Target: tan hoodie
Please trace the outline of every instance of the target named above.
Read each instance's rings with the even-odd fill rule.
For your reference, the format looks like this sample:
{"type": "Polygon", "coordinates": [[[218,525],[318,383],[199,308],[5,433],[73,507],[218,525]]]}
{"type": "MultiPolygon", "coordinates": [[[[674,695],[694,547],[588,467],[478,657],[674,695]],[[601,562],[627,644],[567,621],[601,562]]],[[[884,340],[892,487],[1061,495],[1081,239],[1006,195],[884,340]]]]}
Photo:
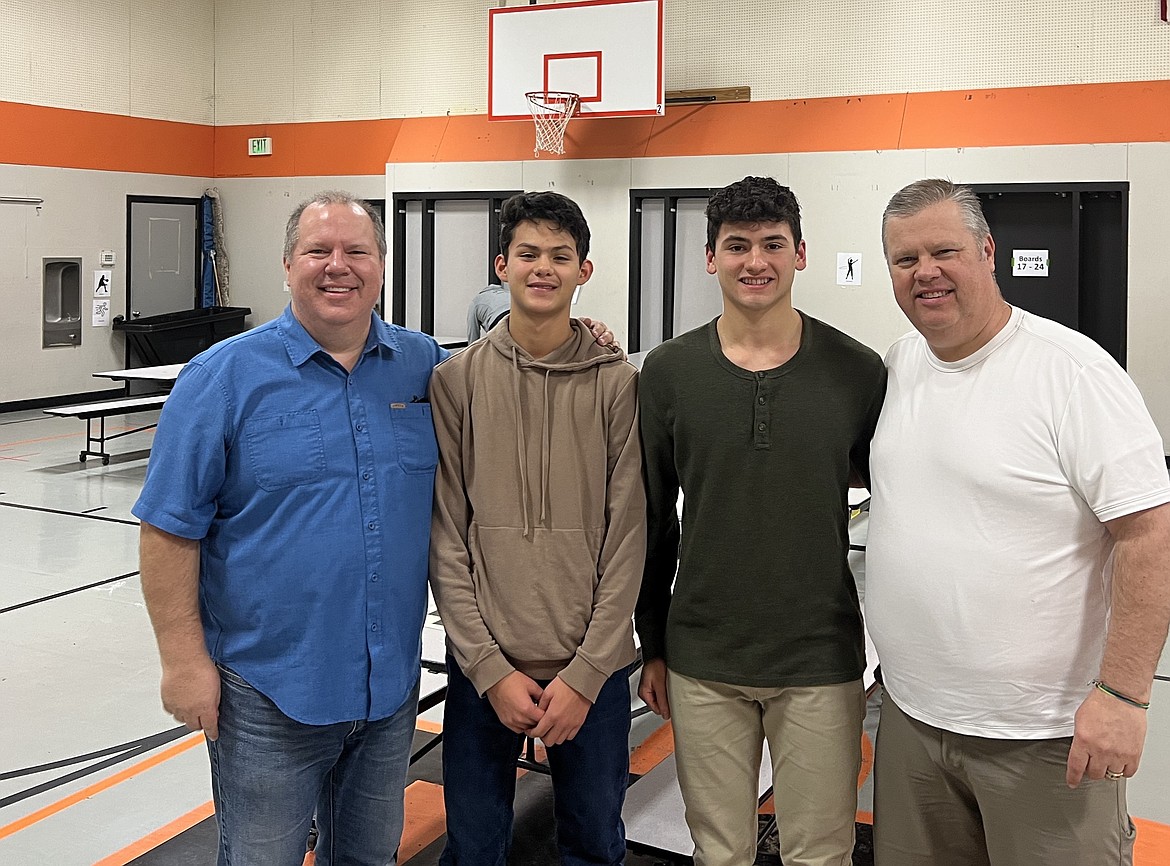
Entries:
{"type": "Polygon", "coordinates": [[[605,680],[635,658],[631,615],[639,592],[645,553],[645,505],[637,415],[636,370],[619,355],[597,346],[587,328],[572,319],[572,338],[545,357],[536,360],[511,340],[507,317],[482,340],[437,366],[431,381],[430,396],[439,449],[431,538],[430,581],[452,655],[481,694],[515,669],[539,681],[558,677],[593,702],[605,680]]]}

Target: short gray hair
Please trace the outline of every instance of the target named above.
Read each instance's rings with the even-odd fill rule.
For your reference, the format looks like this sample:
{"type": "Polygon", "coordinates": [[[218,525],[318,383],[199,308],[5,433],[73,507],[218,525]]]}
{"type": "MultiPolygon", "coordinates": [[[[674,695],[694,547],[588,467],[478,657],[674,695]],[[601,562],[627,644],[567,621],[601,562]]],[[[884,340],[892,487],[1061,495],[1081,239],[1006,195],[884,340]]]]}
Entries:
{"type": "Polygon", "coordinates": [[[885,209],[882,219],[882,230],[883,252],[887,252],[886,245],[886,228],[889,218],[904,218],[914,216],[929,207],[948,201],[954,202],[959,208],[964,225],[980,245],[991,234],[978,197],[969,186],[956,184],[949,180],[936,178],[916,181],[899,190],[890,200],[885,209]]]}
{"type": "Polygon", "coordinates": [[[306,208],[311,206],[338,205],[346,205],[358,207],[365,212],[372,222],[378,250],[383,261],[387,254],[386,232],[381,218],[376,209],[365,200],[345,191],[335,190],[325,190],[302,202],[294,210],[287,221],[283,255],[285,261],[290,258],[299,240],[299,221],[306,208]]]}

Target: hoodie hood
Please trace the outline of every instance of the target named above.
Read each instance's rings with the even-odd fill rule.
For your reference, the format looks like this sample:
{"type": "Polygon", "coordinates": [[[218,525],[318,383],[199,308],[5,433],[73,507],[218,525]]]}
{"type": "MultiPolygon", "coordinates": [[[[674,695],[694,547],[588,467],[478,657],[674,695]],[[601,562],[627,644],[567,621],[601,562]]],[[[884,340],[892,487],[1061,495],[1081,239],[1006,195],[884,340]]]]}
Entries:
{"type": "Polygon", "coordinates": [[[611,350],[597,344],[590,330],[577,319],[570,319],[572,334],[564,343],[542,358],[534,358],[512,339],[508,326],[510,316],[506,316],[487,335],[487,339],[496,350],[513,362],[518,369],[531,368],[548,372],[574,372],[601,364],[626,360],[624,352],[611,350]]]}

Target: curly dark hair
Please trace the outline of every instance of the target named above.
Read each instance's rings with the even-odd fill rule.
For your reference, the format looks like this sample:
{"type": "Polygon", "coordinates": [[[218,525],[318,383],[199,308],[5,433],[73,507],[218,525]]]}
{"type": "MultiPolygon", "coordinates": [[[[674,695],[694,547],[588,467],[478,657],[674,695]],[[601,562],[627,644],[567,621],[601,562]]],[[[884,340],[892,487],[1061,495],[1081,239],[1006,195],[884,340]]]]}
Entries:
{"type": "Polygon", "coordinates": [[[517,225],[522,222],[543,220],[552,224],[559,230],[565,231],[573,238],[580,263],[588,258],[590,239],[590,230],[580,208],[575,202],[563,195],[552,191],[519,193],[505,200],[500,210],[500,253],[506,259],[517,225]]]}
{"type": "Polygon", "coordinates": [[[800,206],[792,191],[772,178],[748,176],[717,191],[709,199],[706,210],[707,222],[707,248],[714,252],[719,232],[724,223],[755,223],[771,222],[787,224],[792,234],[794,244],[798,246],[801,240],[800,206]]]}

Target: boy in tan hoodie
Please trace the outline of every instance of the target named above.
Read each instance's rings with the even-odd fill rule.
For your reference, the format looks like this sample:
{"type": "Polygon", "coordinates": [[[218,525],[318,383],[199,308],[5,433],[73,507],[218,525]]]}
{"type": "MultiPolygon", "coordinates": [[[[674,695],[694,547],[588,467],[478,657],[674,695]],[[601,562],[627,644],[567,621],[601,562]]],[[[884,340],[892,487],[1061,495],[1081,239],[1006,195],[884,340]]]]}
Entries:
{"type": "Polygon", "coordinates": [[[510,848],[516,759],[525,735],[546,744],[554,789],[558,847],[562,864],[621,864],[626,853],[621,809],[628,777],[629,667],[635,657],[631,619],[640,584],[645,552],[645,506],[637,417],[636,370],[619,354],[595,344],[588,330],[568,314],[574,292],[590,278],[589,229],[577,205],[557,192],[536,192],[510,197],[501,210],[501,252],[494,266],[511,294],[511,313],[481,340],[437,367],[429,390],[440,453],[432,524],[431,585],[447,635],[449,683],[444,716],[443,766],[448,842],[439,862],[445,866],[503,866],[510,848]]]}

